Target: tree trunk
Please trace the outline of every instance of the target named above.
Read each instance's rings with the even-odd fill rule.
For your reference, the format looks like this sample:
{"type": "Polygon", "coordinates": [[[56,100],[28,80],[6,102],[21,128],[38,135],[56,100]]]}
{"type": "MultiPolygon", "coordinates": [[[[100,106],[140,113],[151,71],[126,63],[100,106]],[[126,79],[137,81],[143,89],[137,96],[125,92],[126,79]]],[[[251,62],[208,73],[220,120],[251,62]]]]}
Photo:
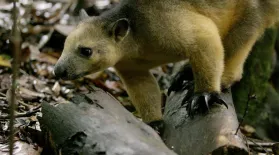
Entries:
{"type": "MultiPolygon", "coordinates": [[[[241,118],[245,110],[246,103],[248,99],[248,96],[254,94],[257,98],[249,102],[249,112],[245,118],[245,123],[249,124],[256,128],[259,126],[262,129],[257,131],[261,138],[271,138],[274,140],[279,140],[278,138],[272,137],[266,137],[267,135],[261,133],[266,133],[269,127],[270,126],[262,126],[263,122],[270,121],[269,117],[271,116],[278,120],[279,116],[277,115],[273,115],[275,109],[270,109],[270,105],[275,103],[267,104],[267,102],[271,99],[267,99],[270,97],[270,90],[272,89],[274,90],[270,84],[270,80],[272,72],[272,69],[276,68],[274,64],[274,52],[275,44],[277,33],[277,29],[267,29],[265,33],[261,39],[255,44],[250,55],[247,60],[245,64],[243,77],[241,81],[233,86],[232,91],[235,106],[239,117],[241,118]],[[272,111],[267,111],[268,108],[272,111]]],[[[278,128],[279,124],[275,122],[270,122],[273,127],[278,128]]],[[[278,76],[274,76],[274,82],[278,81],[278,76]]],[[[276,93],[271,95],[275,98],[276,93]]]]}

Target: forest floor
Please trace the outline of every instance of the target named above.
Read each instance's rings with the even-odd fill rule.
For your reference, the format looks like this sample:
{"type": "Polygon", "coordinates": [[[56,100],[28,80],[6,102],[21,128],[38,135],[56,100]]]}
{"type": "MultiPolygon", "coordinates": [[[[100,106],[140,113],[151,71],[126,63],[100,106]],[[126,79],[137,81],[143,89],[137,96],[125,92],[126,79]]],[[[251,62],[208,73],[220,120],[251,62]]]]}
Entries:
{"type": "MultiPolygon", "coordinates": [[[[58,0],[53,2],[37,1],[21,1],[18,3],[19,13],[18,26],[21,31],[22,47],[20,55],[20,64],[19,75],[17,85],[17,97],[15,117],[15,126],[16,130],[15,135],[15,154],[21,155],[26,154],[30,155],[37,154],[41,149],[40,142],[37,138],[41,131],[37,117],[42,116],[41,109],[41,104],[44,100],[49,103],[65,103],[73,97],[77,93],[85,93],[89,91],[87,86],[94,85],[107,91],[120,101],[127,109],[137,115],[133,106],[132,106],[124,87],[115,73],[113,67],[104,71],[89,75],[83,78],[73,81],[65,81],[55,78],[52,72],[55,64],[61,54],[66,36],[79,22],[79,18],[75,12],[79,5],[76,1],[68,1],[58,0]]],[[[10,40],[12,23],[12,2],[1,1],[0,4],[0,94],[0,154],[8,153],[9,119],[9,109],[10,111],[9,98],[11,95],[12,73],[12,65],[13,57],[10,40]]],[[[164,91],[169,85],[169,72],[173,65],[169,64],[152,70],[164,91]]],[[[90,15],[96,15],[112,7],[117,2],[103,1],[92,6],[91,1],[83,5],[93,8],[90,15]]]]}
{"type": "MultiPolygon", "coordinates": [[[[49,0],[49,2],[41,0],[20,0],[18,4],[18,14],[19,12],[18,26],[21,31],[21,38],[22,42],[21,46],[19,75],[17,83],[17,99],[15,113],[15,138],[14,154],[21,155],[38,155],[42,148],[43,139],[38,138],[42,135],[38,118],[42,116],[41,107],[41,102],[56,103],[66,103],[77,93],[84,93],[89,92],[87,85],[95,85],[110,93],[116,98],[131,112],[137,117],[137,114],[129,99],[124,87],[112,68],[96,73],[74,81],[65,81],[55,78],[52,72],[55,64],[61,54],[66,36],[77,24],[79,20],[78,11],[81,7],[88,8],[89,15],[98,15],[102,12],[116,5],[117,1],[110,0],[96,1],[97,2],[86,0],[84,2],[72,0],[67,1],[63,0],[49,0]]],[[[9,121],[9,117],[12,77],[12,65],[13,57],[10,38],[12,25],[12,8],[13,6],[11,2],[1,0],[0,3],[0,154],[8,154],[9,121]]],[[[160,85],[163,94],[165,93],[170,84],[171,75],[175,72],[174,64],[168,64],[152,70],[152,71],[160,85]]],[[[251,135],[254,131],[253,127],[243,125],[242,129],[247,135],[251,135]]]]}

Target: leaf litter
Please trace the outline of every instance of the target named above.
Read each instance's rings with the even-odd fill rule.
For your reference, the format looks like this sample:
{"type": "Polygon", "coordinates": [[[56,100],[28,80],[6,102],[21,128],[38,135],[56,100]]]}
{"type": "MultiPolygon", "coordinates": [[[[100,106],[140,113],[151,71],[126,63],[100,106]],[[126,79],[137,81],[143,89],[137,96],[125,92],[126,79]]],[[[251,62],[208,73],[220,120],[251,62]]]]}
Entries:
{"type": "MultiPolygon", "coordinates": [[[[118,0],[50,0],[46,1],[42,0],[19,0],[17,4],[20,17],[18,21],[18,26],[21,32],[22,40],[20,60],[20,66],[18,84],[16,93],[17,97],[15,118],[15,126],[16,130],[15,135],[14,155],[39,155],[44,145],[44,141],[39,122],[37,117],[42,116],[41,107],[41,102],[53,102],[61,104],[66,103],[77,93],[84,93],[89,92],[87,85],[94,85],[110,93],[122,103],[124,107],[138,117],[134,107],[131,103],[123,85],[113,68],[109,68],[104,71],[98,72],[73,81],[65,81],[55,78],[52,72],[55,64],[62,53],[64,42],[66,37],[75,27],[79,21],[78,13],[81,8],[85,8],[90,17],[99,15],[103,12],[112,8],[120,1],[118,0]]],[[[11,16],[12,4],[10,0],[1,0],[0,3],[0,154],[8,155],[9,117],[9,105],[12,71],[11,72],[12,55],[10,37],[13,22],[11,16]]],[[[150,70],[156,78],[164,95],[170,84],[171,75],[177,71],[185,62],[169,64],[150,70]]],[[[246,135],[250,135],[254,133],[250,128],[249,133],[245,133],[248,129],[243,127],[242,130],[246,135]]]]}
{"type": "MultiPolygon", "coordinates": [[[[15,150],[14,154],[22,155],[27,154],[31,155],[40,154],[43,146],[43,141],[40,126],[37,117],[42,115],[41,110],[41,102],[46,102],[67,103],[77,93],[84,93],[89,92],[87,85],[94,85],[103,89],[109,92],[115,97],[130,111],[134,112],[135,110],[130,101],[123,85],[112,68],[86,76],[74,81],[64,81],[56,78],[52,73],[55,64],[61,54],[66,35],[73,30],[79,21],[78,13],[81,8],[85,8],[90,16],[94,16],[99,15],[103,12],[117,5],[118,0],[60,0],[50,0],[46,1],[40,0],[19,0],[17,4],[19,15],[17,23],[21,33],[22,41],[20,57],[20,65],[19,76],[16,94],[16,98],[15,127],[15,150]]],[[[8,143],[9,129],[8,125],[9,119],[9,105],[12,73],[11,68],[11,64],[13,61],[10,38],[12,25],[13,24],[11,16],[12,4],[11,0],[5,0],[0,2],[0,154],[8,154],[8,143]]],[[[162,89],[166,89],[169,84],[169,77],[167,72],[171,67],[167,65],[153,70],[153,73],[158,80],[162,89]]]]}

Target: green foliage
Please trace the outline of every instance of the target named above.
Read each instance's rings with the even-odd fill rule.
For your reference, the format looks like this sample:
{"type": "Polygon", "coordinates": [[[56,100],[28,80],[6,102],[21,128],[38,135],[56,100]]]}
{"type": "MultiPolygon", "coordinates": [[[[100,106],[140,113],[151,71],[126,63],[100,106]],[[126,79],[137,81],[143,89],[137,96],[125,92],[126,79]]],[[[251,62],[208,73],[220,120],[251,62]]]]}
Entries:
{"type": "Polygon", "coordinates": [[[268,94],[267,93],[269,82],[270,77],[272,72],[272,60],[277,32],[276,29],[267,29],[265,33],[259,41],[255,44],[249,57],[245,64],[244,72],[242,80],[238,83],[232,88],[234,102],[238,116],[242,116],[244,112],[246,104],[249,94],[253,94],[256,95],[256,99],[249,101],[249,112],[244,121],[249,124],[254,125],[260,120],[266,119],[268,115],[264,114],[263,110],[265,105],[264,102],[268,94]]]}

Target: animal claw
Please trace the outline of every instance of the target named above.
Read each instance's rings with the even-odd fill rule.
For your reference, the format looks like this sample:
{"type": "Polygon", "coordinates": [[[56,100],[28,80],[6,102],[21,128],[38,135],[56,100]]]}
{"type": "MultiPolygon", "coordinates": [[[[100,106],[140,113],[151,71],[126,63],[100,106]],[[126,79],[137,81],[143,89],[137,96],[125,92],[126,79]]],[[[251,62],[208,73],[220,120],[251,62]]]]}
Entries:
{"type": "Polygon", "coordinates": [[[210,107],[209,109],[210,105],[211,105],[215,103],[226,106],[227,110],[228,109],[228,105],[226,103],[221,97],[219,93],[210,93],[204,92],[206,93],[195,93],[194,96],[189,99],[185,97],[182,102],[182,104],[186,104],[186,109],[188,113],[189,117],[193,118],[194,114],[198,112],[200,110],[205,111],[209,111],[210,107]]]}

